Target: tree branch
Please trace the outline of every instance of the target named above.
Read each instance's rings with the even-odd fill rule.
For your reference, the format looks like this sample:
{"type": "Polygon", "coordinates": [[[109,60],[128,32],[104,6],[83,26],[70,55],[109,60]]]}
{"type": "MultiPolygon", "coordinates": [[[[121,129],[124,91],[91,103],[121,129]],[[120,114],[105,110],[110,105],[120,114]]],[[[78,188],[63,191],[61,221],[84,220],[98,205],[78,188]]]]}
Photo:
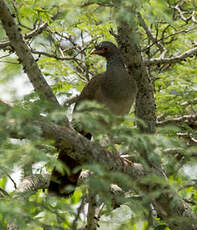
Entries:
{"type": "Polygon", "coordinates": [[[53,58],[57,60],[63,60],[61,61],[66,60],[74,60],[74,58],[79,54],[77,54],[72,57],[60,57],[56,55],[52,54],[42,51],[38,51],[34,49],[31,49],[31,52],[35,54],[42,55],[53,58]]]}
{"type": "Polygon", "coordinates": [[[174,57],[168,58],[153,58],[149,60],[144,60],[144,64],[147,66],[152,65],[165,64],[169,64],[176,63],[182,61],[187,58],[192,56],[193,55],[197,54],[197,46],[188,50],[182,54],[174,57]]]}
{"type": "MultiPolygon", "coordinates": [[[[44,30],[47,28],[48,24],[48,22],[47,24],[46,22],[42,24],[30,32],[24,35],[24,38],[27,39],[32,38],[38,35],[39,33],[40,35],[43,31],[44,30]]],[[[1,41],[0,44],[0,49],[5,49],[6,47],[11,45],[11,42],[9,41],[1,41]]]]}
{"type": "Polygon", "coordinates": [[[14,196],[21,196],[25,197],[28,196],[28,197],[38,190],[39,189],[44,189],[48,188],[50,176],[48,175],[43,176],[39,174],[33,174],[35,175],[28,176],[23,179],[16,190],[15,191],[14,196]]]}
{"type": "Polygon", "coordinates": [[[125,60],[125,62],[128,68],[129,74],[135,79],[137,83],[138,91],[136,99],[135,112],[137,117],[143,120],[146,126],[139,125],[142,131],[153,133],[155,132],[155,123],[156,119],[155,114],[155,109],[154,92],[153,85],[151,81],[146,68],[143,63],[142,57],[140,51],[140,49],[137,43],[136,33],[137,27],[128,25],[126,22],[120,22],[118,30],[118,35],[116,39],[118,43],[125,60]]]}
{"type": "Polygon", "coordinates": [[[53,104],[59,105],[59,104],[56,98],[48,84],[44,78],[38,66],[31,53],[31,51],[24,41],[19,29],[19,28],[13,18],[8,8],[3,0],[0,0],[0,19],[8,37],[10,41],[11,46],[14,48],[19,59],[23,66],[25,72],[26,72],[29,79],[33,85],[35,91],[38,93],[40,97],[48,100],[49,101],[55,103],[53,104]]]}
{"type": "Polygon", "coordinates": [[[196,124],[197,126],[196,122],[197,124],[197,114],[193,114],[189,115],[186,115],[179,117],[166,120],[161,121],[157,121],[157,126],[175,125],[179,125],[184,123],[185,125],[185,123],[188,124],[196,124]]]}
{"type": "Polygon", "coordinates": [[[196,11],[195,5],[193,11],[192,9],[190,10],[184,10],[180,7],[185,3],[185,1],[179,2],[181,1],[176,1],[178,2],[174,4],[176,5],[172,5],[168,3],[168,7],[175,10],[178,14],[181,19],[182,20],[186,23],[188,23],[191,19],[193,23],[197,23],[197,21],[195,17],[196,11]],[[189,14],[189,16],[187,17],[184,16],[187,15],[189,14]]]}
{"type": "Polygon", "coordinates": [[[166,51],[163,45],[159,43],[159,41],[155,38],[146,24],[143,18],[139,12],[138,11],[138,16],[139,24],[142,26],[146,33],[149,39],[155,44],[156,44],[156,45],[159,49],[161,53],[165,53],[166,51]]]}

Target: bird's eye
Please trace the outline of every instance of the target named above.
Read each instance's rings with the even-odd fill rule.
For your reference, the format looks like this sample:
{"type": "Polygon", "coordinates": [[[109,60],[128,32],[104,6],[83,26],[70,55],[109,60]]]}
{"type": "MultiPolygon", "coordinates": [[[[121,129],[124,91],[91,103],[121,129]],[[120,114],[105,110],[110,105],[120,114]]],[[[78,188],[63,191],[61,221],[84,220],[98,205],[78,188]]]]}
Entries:
{"type": "Polygon", "coordinates": [[[107,51],[108,51],[108,48],[105,47],[104,50],[107,51]]]}

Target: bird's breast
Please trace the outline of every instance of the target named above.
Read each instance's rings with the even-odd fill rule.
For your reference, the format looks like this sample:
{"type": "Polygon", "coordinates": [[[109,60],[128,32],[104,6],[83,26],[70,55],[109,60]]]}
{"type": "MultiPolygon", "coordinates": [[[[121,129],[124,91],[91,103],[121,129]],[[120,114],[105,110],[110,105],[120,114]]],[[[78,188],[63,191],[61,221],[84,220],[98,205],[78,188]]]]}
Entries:
{"type": "MultiPolygon", "coordinates": [[[[124,98],[122,95],[119,95],[119,97],[110,97],[109,94],[104,94],[102,89],[100,87],[95,93],[95,97],[96,101],[104,105],[115,115],[123,115],[128,114],[133,103],[135,99],[135,93],[133,96],[128,94],[124,94],[124,98]]],[[[116,92],[117,94],[119,93],[117,92],[116,92]]],[[[108,93],[110,93],[109,91],[108,93]]]]}

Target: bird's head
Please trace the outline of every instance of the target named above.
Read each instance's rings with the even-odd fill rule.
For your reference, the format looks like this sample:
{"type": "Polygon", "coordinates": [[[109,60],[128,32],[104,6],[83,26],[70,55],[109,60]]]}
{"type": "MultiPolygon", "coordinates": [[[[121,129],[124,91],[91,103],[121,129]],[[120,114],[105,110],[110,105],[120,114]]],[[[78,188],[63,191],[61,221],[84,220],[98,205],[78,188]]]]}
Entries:
{"type": "Polygon", "coordinates": [[[107,58],[115,54],[118,54],[120,52],[118,48],[111,42],[107,41],[104,41],[100,43],[96,46],[95,47],[90,53],[91,54],[96,54],[107,58]]]}

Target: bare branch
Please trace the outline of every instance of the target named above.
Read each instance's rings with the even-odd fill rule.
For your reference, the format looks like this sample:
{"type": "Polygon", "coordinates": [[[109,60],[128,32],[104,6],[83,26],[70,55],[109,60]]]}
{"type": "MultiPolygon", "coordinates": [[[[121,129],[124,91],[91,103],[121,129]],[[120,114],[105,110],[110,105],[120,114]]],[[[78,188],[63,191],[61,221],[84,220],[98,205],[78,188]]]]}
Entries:
{"type": "Polygon", "coordinates": [[[183,1],[184,2],[179,3],[181,2],[177,2],[176,5],[174,5],[168,4],[168,7],[175,10],[178,14],[181,19],[186,23],[187,23],[192,19],[192,15],[190,11],[181,9],[181,5],[185,2],[183,1]],[[185,14],[191,14],[187,17],[185,17],[185,14]]]}
{"type": "Polygon", "coordinates": [[[193,114],[189,115],[186,115],[179,117],[166,120],[162,121],[157,121],[157,125],[159,126],[172,125],[179,125],[184,123],[185,124],[189,124],[196,123],[197,121],[197,114],[193,114]]]}
{"type": "Polygon", "coordinates": [[[52,54],[42,51],[38,51],[34,49],[31,49],[31,52],[35,54],[42,55],[53,58],[57,60],[72,60],[79,54],[74,55],[76,56],[70,57],[60,57],[56,55],[52,54]]]}
{"type": "Polygon", "coordinates": [[[191,15],[186,18],[184,15],[184,11],[181,10],[179,4],[176,5],[172,8],[176,9],[180,16],[182,20],[186,22],[187,24],[188,22],[192,17],[192,15],[191,15]]]}
{"type": "MultiPolygon", "coordinates": [[[[191,132],[178,132],[177,135],[178,136],[182,138],[184,138],[184,140],[186,140],[188,145],[193,146],[197,146],[197,139],[195,139],[191,132]]],[[[191,153],[191,155],[196,157],[196,154],[195,153],[191,153]]],[[[196,124],[197,126],[197,121],[196,124]]]]}
{"type": "Polygon", "coordinates": [[[7,177],[11,180],[13,184],[15,189],[17,189],[17,187],[16,183],[12,177],[6,172],[7,171],[3,169],[3,170],[7,177]]]}
{"type": "Polygon", "coordinates": [[[46,22],[40,25],[36,28],[30,32],[24,35],[24,38],[27,39],[32,38],[40,34],[48,27],[48,23],[46,22]]]}
{"type": "Polygon", "coordinates": [[[184,60],[185,59],[194,55],[197,54],[197,46],[188,50],[182,54],[174,57],[168,58],[153,58],[149,60],[144,60],[144,64],[147,66],[151,65],[166,64],[170,64],[179,62],[184,60]]]}
{"type": "Polygon", "coordinates": [[[25,29],[31,30],[31,28],[27,26],[22,24],[19,17],[18,12],[18,11],[15,5],[15,0],[14,2],[13,0],[12,5],[15,11],[15,15],[17,19],[18,24],[22,27],[27,28],[25,29]]]}
{"type": "MultiPolygon", "coordinates": [[[[24,35],[24,38],[27,39],[32,38],[42,33],[44,29],[45,30],[47,28],[48,24],[46,22],[36,28],[30,32],[24,35]]],[[[11,45],[10,41],[1,41],[0,44],[0,49],[5,49],[6,47],[11,45]]]]}
{"type": "Polygon", "coordinates": [[[9,196],[9,195],[4,189],[0,188],[0,198],[9,196]]]}
{"type": "MultiPolygon", "coordinates": [[[[187,29],[184,29],[176,31],[175,32],[168,35],[164,36],[165,29],[163,30],[161,38],[159,38],[158,37],[157,42],[163,41],[163,43],[167,44],[170,43],[171,43],[175,36],[176,35],[183,33],[185,33],[185,34],[195,30],[197,29],[197,26],[196,25],[192,27],[187,29]],[[167,42],[164,42],[165,39],[166,40],[168,39],[171,38],[171,40],[167,42]]],[[[152,43],[146,47],[144,47],[141,51],[143,52],[151,48],[155,43],[152,43]]],[[[171,25],[169,25],[165,28],[167,28],[171,25]]]]}
{"type": "Polygon", "coordinates": [[[192,18],[191,18],[194,23],[197,24],[197,20],[195,16],[196,15],[196,11],[194,10],[192,14],[192,18]]]}
{"type": "Polygon", "coordinates": [[[159,43],[157,38],[155,38],[146,24],[143,18],[139,12],[138,13],[138,19],[140,24],[144,29],[149,39],[155,44],[156,44],[156,45],[159,49],[161,53],[164,53],[165,51],[165,49],[163,45],[159,43]]]}

